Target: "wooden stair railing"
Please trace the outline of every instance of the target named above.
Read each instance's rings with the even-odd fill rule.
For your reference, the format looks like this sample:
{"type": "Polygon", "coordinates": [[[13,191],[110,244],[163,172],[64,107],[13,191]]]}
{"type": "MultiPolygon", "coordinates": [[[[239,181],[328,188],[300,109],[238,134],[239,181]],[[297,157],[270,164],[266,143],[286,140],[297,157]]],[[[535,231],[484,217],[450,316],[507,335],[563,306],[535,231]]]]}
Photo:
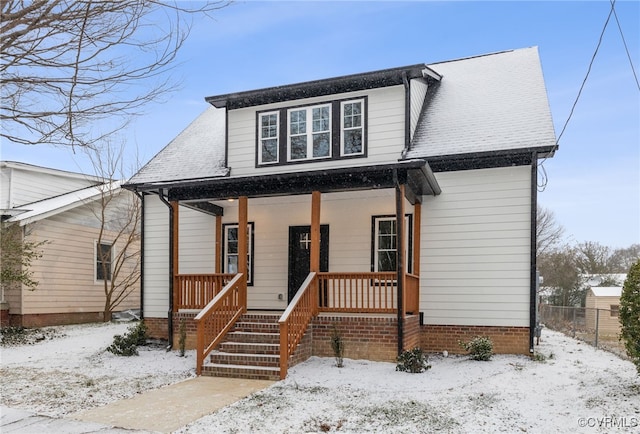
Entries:
{"type": "Polygon", "coordinates": [[[279,320],[280,332],[280,378],[284,379],[287,374],[289,358],[293,355],[299,343],[303,337],[312,319],[318,312],[318,283],[315,272],[310,272],[291,302],[279,320]]]}
{"type": "Polygon", "coordinates": [[[206,357],[222,340],[226,334],[240,317],[247,309],[247,290],[246,281],[243,274],[239,273],[214,297],[194,319],[197,327],[197,357],[196,374],[200,376],[203,363],[206,357]]]}

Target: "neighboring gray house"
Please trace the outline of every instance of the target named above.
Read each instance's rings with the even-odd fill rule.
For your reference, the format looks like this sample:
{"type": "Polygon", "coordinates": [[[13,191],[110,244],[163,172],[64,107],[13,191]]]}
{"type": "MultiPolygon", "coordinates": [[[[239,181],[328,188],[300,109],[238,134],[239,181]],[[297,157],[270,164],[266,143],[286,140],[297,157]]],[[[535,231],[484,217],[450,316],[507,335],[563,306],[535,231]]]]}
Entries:
{"type": "Polygon", "coordinates": [[[346,340],[346,357],[393,361],[401,350],[419,346],[428,351],[460,352],[458,342],[479,335],[492,337],[496,352],[526,354],[532,352],[535,320],[535,240],[537,167],[541,159],[552,157],[557,147],[537,48],[526,48],[431,64],[419,64],[315,81],[206,97],[211,106],[139,171],[125,187],[144,195],[143,313],[154,335],[175,340],[179,324],[187,324],[189,345],[198,346],[198,370],[219,375],[284,378],[288,367],[311,355],[332,356],[329,339],[334,326],[346,340]],[[256,326],[270,318],[275,325],[256,326]],[[203,359],[212,350],[212,360],[203,359]]]}

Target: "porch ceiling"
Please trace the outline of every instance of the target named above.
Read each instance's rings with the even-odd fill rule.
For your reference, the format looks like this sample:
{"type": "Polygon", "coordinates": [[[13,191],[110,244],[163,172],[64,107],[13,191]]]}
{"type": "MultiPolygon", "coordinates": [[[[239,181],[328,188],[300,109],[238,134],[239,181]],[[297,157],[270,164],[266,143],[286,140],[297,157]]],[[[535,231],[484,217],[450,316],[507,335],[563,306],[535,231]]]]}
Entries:
{"type": "Polygon", "coordinates": [[[406,185],[406,197],[413,204],[420,202],[423,195],[439,195],[441,190],[426,160],[410,160],[392,164],[347,168],[343,168],[238,178],[218,178],[207,181],[175,183],[171,185],[157,186],[168,191],[168,200],[176,201],[219,200],[243,196],[252,197],[261,197],[306,194],[316,191],[327,192],[353,191],[389,188],[395,187],[397,183],[406,185]]]}

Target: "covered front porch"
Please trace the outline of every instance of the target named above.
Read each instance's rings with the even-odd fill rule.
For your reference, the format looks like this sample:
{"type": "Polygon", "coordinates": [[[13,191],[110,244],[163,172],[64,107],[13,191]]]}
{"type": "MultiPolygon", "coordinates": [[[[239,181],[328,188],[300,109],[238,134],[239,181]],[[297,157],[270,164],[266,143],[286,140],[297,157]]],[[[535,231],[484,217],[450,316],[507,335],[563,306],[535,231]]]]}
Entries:
{"type": "MultiPolygon", "coordinates": [[[[274,175],[250,180],[220,179],[210,184],[165,186],[161,189],[162,199],[170,209],[170,314],[198,311],[194,321],[196,326],[197,370],[199,374],[208,354],[218,346],[242,315],[253,308],[264,309],[260,298],[268,276],[288,273],[288,288],[268,296],[280,299],[283,309],[271,309],[279,312],[279,357],[280,377],[284,378],[289,367],[300,359],[295,354],[313,319],[335,315],[388,318],[393,317],[396,330],[393,338],[398,352],[419,342],[406,342],[405,324],[407,316],[419,317],[421,197],[426,194],[439,194],[439,188],[425,161],[413,161],[384,166],[301,174],[274,175]],[[184,225],[180,224],[181,210],[186,208],[211,215],[215,222],[214,273],[189,273],[181,271],[181,238],[188,235],[184,225]],[[393,227],[393,270],[388,270],[389,258],[375,258],[373,233],[366,251],[356,246],[366,237],[353,236],[353,240],[347,240],[350,224],[368,233],[378,213],[393,227]],[[293,214],[308,206],[306,221],[291,219],[299,224],[290,225],[275,204],[280,197],[309,197],[289,207],[293,214]],[[282,257],[261,252],[262,244],[269,244],[269,238],[262,233],[269,232],[271,237],[285,237],[288,229],[289,240],[288,264],[283,262],[282,257]],[[368,219],[358,218],[354,208],[352,219],[345,211],[351,207],[372,208],[364,212],[368,219]],[[225,220],[237,222],[237,228],[252,228],[234,231],[231,242],[225,227],[225,220]],[[334,239],[330,249],[325,246],[329,225],[334,239]],[[264,222],[268,219],[281,220],[279,227],[264,222]],[[332,261],[327,260],[325,251],[332,250],[332,261]],[[251,249],[261,251],[254,260],[251,249]],[[336,220],[338,202],[341,209],[340,218],[336,220]],[[353,198],[359,193],[361,202],[362,207],[353,198]],[[294,228],[308,227],[298,234],[294,228]],[[273,264],[267,263],[266,257],[273,258],[273,264]],[[296,245],[302,246],[301,250],[292,250],[296,245]]],[[[170,333],[175,337],[178,326],[169,316],[170,333]]]]}

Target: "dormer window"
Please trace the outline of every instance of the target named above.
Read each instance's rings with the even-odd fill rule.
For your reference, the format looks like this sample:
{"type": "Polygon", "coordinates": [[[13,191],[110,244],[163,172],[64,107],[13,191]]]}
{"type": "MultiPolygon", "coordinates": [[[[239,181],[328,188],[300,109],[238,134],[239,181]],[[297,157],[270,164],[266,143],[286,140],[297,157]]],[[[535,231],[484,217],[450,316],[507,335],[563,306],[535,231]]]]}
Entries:
{"type": "Polygon", "coordinates": [[[279,156],[279,112],[270,112],[261,114],[260,119],[259,138],[260,150],[259,154],[259,164],[268,164],[278,162],[279,156]]]}
{"type": "Polygon", "coordinates": [[[363,119],[363,100],[357,100],[355,101],[349,101],[341,103],[342,132],[341,137],[342,141],[341,152],[343,156],[363,155],[363,138],[364,134],[363,119]]]}
{"type": "Polygon", "coordinates": [[[279,165],[333,159],[360,157],[366,157],[366,97],[363,98],[329,102],[308,106],[288,107],[257,113],[257,151],[256,166],[279,165]]]}
{"type": "Polygon", "coordinates": [[[288,140],[288,160],[290,161],[329,157],[331,156],[331,105],[324,105],[306,108],[299,108],[288,110],[288,117],[289,133],[288,140]]]}

